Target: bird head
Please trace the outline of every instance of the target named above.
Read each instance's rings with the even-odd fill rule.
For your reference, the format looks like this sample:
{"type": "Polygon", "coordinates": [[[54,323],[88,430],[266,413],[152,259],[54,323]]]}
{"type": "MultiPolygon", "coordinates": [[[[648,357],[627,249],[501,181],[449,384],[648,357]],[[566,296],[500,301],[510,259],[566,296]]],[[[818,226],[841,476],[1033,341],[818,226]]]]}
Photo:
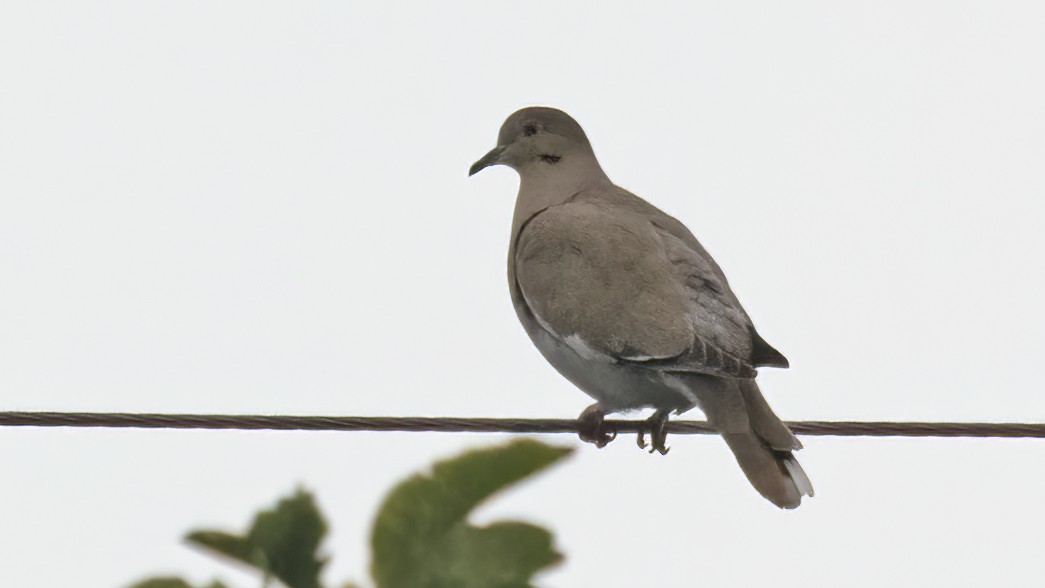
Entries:
{"type": "Polygon", "coordinates": [[[571,117],[561,110],[545,107],[528,107],[515,112],[506,119],[500,130],[496,147],[473,164],[469,171],[470,177],[488,166],[505,165],[514,169],[522,175],[533,173],[554,174],[558,169],[575,167],[578,163],[589,164],[595,161],[594,154],[588,139],[580,125],[571,117]]]}

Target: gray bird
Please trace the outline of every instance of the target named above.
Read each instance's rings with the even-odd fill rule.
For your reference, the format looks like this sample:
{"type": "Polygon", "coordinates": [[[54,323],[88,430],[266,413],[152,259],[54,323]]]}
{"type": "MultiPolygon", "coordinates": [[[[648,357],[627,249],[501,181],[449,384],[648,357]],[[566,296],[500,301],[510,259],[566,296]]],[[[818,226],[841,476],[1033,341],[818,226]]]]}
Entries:
{"type": "MultiPolygon", "coordinates": [[[[581,438],[602,447],[613,439],[602,423],[607,413],[644,408],[656,410],[649,422],[653,450],[667,453],[665,424],[670,413],[681,414],[697,405],[725,440],[751,484],[767,499],[781,508],[797,508],[803,495],[813,496],[811,483],[792,453],[802,444],[772,411],[755,382],[758,366],[788,367],[788,360],[757,333],[718,265],[683,224],[637,196],[615,185],[604,173],[581,126],[565,112],[547,107],[530,107],[514,113],[502,125],[496,146],[471,167],[469,176],[491,165],[507,165],[519,173],[521,180],[512,224],[508,269],[511,297],[520,322],[539,351],[561,374],[597,401],[581,414],[581,438]]],[[[644,434],[639,434],[639,445],[645,447],[644,434]]]]}

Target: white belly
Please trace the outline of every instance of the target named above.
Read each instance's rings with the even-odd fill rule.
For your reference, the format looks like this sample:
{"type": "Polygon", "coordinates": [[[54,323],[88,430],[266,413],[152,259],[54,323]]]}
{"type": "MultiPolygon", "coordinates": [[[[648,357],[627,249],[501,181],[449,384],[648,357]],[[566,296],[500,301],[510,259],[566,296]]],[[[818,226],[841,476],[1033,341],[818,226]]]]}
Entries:
{"type": "Polygon", "coordinates": [[[617,363],[610,357],[597,351],[575,335],[560,339],[534,321],[523,320],[524,326],[535,345],[549,363],[566,378],[605,407],[610,412],[649,407],[684,412],[695,405],[693,396],[667,384],[664,378],[666,374],[658,370],[617,363]]]}

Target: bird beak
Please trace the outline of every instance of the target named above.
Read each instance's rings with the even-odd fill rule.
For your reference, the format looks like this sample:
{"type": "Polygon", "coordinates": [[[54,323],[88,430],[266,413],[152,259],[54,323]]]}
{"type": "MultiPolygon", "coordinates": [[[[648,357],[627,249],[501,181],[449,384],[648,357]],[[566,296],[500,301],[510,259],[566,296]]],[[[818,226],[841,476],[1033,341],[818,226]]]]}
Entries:
{"type": "Polygon", "coordinates": [[[480,159],[473,164],[469,170],[469,176],[473,175],[485,168],[500,163],[499,158],[507,148],[507,144],[495,147],[480,159]]]}

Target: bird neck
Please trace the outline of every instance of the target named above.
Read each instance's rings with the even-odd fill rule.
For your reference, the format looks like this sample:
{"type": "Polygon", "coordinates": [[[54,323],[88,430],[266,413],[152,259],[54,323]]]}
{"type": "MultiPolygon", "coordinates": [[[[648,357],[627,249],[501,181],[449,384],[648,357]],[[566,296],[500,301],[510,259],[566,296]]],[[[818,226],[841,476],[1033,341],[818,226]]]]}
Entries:
{"type": "Polygon", "coordinates": [[[565,203],[584,191],[598,186],[613,185],[596,160],[592,158],[568,158],[553,166],[541,164],[520,174],[520,186],[515,208],[512,231],[513,238],[529,218],[543,209],[565,203]]]}

